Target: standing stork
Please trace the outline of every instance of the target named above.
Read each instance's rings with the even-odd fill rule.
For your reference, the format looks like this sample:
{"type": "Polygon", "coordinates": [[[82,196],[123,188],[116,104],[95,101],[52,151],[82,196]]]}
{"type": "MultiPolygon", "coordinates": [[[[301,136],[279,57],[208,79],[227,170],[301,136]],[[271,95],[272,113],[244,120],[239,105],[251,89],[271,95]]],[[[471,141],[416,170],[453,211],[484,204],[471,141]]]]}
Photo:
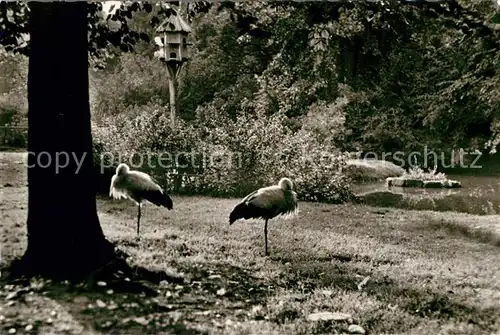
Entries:
{"type": "Polygon", "coordinates": [[[282,178],[277,185],[261,188],[247,195],[233,210],[230,214],[229,221],[230,225],[240,218],[247,219],[265,219],[264,233],[265,237],[265,255],[268,256],[267,225],[269,220],[277,216],[297,213],[298,208],[297,195],[293,190],[293,185],[290,179],[286,178],[282,178]]]}
{"type": "Polygon", "coordinates": [[[139,171],[131,171],[128,165],[122,163],[117,166],[116,172],[111,179],[110,191],[109,196],[114,198],[114,199],[127,198],[135,202],[138,206],[137,229],[137,235],[139,235],[142,200],[147,200],[155,205],[165,207],[169,210],[173,210],[173,202],[169,195],[164,191],[154,179],[147,174],[139,171]]]}

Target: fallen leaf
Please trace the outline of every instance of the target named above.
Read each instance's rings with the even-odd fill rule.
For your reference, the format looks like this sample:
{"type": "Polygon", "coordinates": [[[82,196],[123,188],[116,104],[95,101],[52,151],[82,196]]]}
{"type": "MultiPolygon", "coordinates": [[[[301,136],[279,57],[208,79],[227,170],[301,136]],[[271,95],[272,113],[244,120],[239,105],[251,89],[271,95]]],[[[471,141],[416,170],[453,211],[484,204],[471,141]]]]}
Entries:
{"type": "Polygon", "coordinates": [[[319,312],[317,313],[313,313],[308,315],[307,319],[310,321],[320,321],[318,320],[326,321],[330,320],[339,321],[343,321],[347,320],[352,317],[350,314],[334,312],[319,312]]]}
{"type": "Polygon", "coordinates": [[[358,289],[358,290],[362,290],[363,286],[365,286],[369,280],[370,278],[370,276],[367,276],[357,285],[358,289]]]}
{"type": "Polygon", "coordinates": [[[104,308],[106,307],[106,303],[105,303],[101,300],[98,299],[96,302],[97,306],[100,308],[104,308]]]}
{"type": "Polygon", "coordinates": [[[135,322],[142,325],[147,325],[149,323],[147,319],[144,317],[137,317],[133,319],[131,319],[135,322]]]}
{"type": "Polygon", "coordinates": [[[107,321],[100,326],[103,328],[110,328],[113,324],[113,322],[109,321],[107,321]]]}
{"type": "Polygon", "coordinates": [[[13,292],[9,293],[5,299],[7,300],[11,300],[17,297],[18,295],[18,291],[13,292]]]}
{"type": "Polygon", "coordinates": [[[329,290],[323,290],[322,293],[326,296],[331,296],[333,293],[333,291],[329,290]]]}
{"type": "Polygon", "coordinates": [[[366,332],[364,328],[358,325],[350,325],[348,329],[349,332],[353,334],[365,334],[366,332]]]}

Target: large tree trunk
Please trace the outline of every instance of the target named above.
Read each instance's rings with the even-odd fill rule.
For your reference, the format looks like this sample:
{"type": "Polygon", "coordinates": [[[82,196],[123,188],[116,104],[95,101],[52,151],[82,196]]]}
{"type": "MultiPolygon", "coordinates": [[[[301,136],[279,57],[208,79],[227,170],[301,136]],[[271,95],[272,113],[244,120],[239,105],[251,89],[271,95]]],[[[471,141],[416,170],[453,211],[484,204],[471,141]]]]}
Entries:
{"type": "Polygon", "coordinates": [[[89,99],[88,66],[87,2],[30,2],[31,53],[29,60],[28,87],[28,101],[29,105],[28,120],[29,125],[28,138],[29,163],[28,172],[29,193],[28,204],[28,247],[22,261],[29,273],[63,277],[86,274],[108,262],[114,254],[112,245],[105,239],[97,216],[95,192],[95,175],[93,171],[92,142],[89,99]],[[57,168],[58,159],[61,166],[66,166],[57,168]]]}

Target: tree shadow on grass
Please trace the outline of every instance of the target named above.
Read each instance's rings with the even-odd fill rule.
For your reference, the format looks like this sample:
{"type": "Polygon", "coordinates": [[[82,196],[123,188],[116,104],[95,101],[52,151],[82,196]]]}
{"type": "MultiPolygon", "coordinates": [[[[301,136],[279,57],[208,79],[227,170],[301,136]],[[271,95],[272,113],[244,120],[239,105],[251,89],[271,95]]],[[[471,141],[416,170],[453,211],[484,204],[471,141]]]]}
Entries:
{"type": "Polygon", "coordinates": [[[131,265],[126,262],[128,255],[117,249],[113,260],[96,269],[84,277],[78,276],[66,281],[59,277],[51,278],[44,278],[26,273],[22,259],[16,260],[8,267],[4,269],[4,275],[1,281],[6,285],[13,288],[9,299],[22,301],[29,293],[39,293],[53,300],[63,304],[73,316],[84,324],[97,330],[109,333],[123,333],[125,329],[135,329],[141,333],[148,333],[160,331],[167,331],[173,334],[203,334],[204,332],[189,328],[181,322],[165,314],[173,309],[156,300],[160,292],[158,288],[161,282],[176,285],[184,284],[184,280],[182,276],[131,265]],[[162,318],[145,316],[162,313],[162,318]]]}
{"type": "Polygon", "coordinates": [[[98,269],[83,279],[70,282],[35,278],[10,276],[4,281],[14,285],[19,293],[15,299],[19,300],[32,290],[59,303],[82,325],[108,334],[167,332],[173,334],[204,334],[205,332],[196,329],[196,325],[207,325],[213,327],[212,322],[217,319],[216,315],[231,315],[231,318],[244,320],[246,314],[234,315],[239,310],[248,310],[254,305],[263,303],[272,292],[264,281],[254,277],[247,270],[232,266],[220,266],[216,264],[205,264],[181,265],[174,262],[171,266],[186,275],[176,275],[161,271],[155,271],[141,267],[128,265],[125,260],[129,256],[117,249],[116,260],[98,269]],[[44,284],[42,288],[33,283],[38,280],[44,284]]]}
{"type": "MultiPolygon", "coordinates": [[[[103,331],[113,330],[117,333],[121,333],[125,330],[130,330],[131,325],[135,327],[141,326],[141,332],[152,333],[159,331],[166,331],[176,334],[200,334],[204,332],[189,328],[186,324],[211,324],[218,314],[220,318],[230,314],[232,319],[237,319],[234,310],[248,310],[251,306],[263,303],[270,293],[266,284],[253,276],[243,269],[232,266],[202,265],[190,266],[175,264],[170,265],[185,274],[184,280],[173,282],[171,277],[166,277],[164,273],[160,276],[153,274],[155,284],[151,286],[158,293],[154,296],[148,296],[144,293],[138,294],[122,293],[111,298],[103,293],[108,287],[100,289],[100,299],[107,303],[112,298],[116,304],[123,306],[129,306],[125,309],[115,309],[111,311],[88,308],[83,311],[84,316],[93,320],[98,319],[93,328],[103,331]],[[137,325],[137,321],[144,324],[137,325]]],[[[149,281],[151,273],[147,274],[149,281]]]]}
{"type": "Polygon", "coordinates": [[[133,293],[144,293],[150,295],[155,295],[155,292],[151,290],[148,284],[157,284],[164,280],[179,283],[183,283],[183,277],[159,271],[154,271],[141,267],[128,264],[126,259],[130,256],[108,241],[104,241],[110,248],[109,256],[104,259],[108,260],[101,265],[88,271],[83,270],[77,273],[78,264],[73,264],[69,265],[74,272],[69,270],[59,270],[45,273],[39,266],[33,266],[27,252],[19,259],[14,260],[6,269],[6,274],[5,279],[10,282],[27,283],[33,277],[41,276],[56,281],[68,281],[74,284],[80,284],[85,283],[85,286],[90,289],[94,288],[99,281],[106,282],[118,291],[133,293]]]}

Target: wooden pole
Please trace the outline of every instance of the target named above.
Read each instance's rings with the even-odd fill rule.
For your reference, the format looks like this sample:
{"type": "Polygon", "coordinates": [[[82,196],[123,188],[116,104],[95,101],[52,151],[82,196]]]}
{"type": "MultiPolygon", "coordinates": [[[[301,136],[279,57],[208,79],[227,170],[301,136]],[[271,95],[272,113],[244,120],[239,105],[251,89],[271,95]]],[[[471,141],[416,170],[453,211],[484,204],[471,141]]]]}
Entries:
{"type": "Polygon", "coordinates": [[[177,64],[177,67],[175,73],[175,79],[174,86],[175,84],[176,103],[176,115],[179,115],[180,113],[180,95],[179,88],[181,85],[181,79],[180,72],[183,65],[183,63],[181,62],[177,64]]]}
{"type": "Polygon", "coordinates": [[[173,130],[175,127],[175,120],[177,115],[179,114],[180,108],[178,101],[178,79],[180,71],[182,67],[182,63],[172,62],[167,63],[168,77],[169,87],[170,107],[170,111],[171,125],[173,130]]]}
{"type": "Polygon", "coordinates": [[[170,105],[170,112],[171,124],[172,130],[175,129],[175,121],[177,108],[176,97],[176,64],[174,63],[169,63],[171,64],[167,64],[168,74],[169,89],[170,105]]]}
{"type": "Polygon", "coordinates": [[[176,108],[176,102],[175,85],[175,81],[173,78],[169,78],[169,82],[170,102],[170,110],[171,126],[173,130],[175,128],[176,108]]]}

